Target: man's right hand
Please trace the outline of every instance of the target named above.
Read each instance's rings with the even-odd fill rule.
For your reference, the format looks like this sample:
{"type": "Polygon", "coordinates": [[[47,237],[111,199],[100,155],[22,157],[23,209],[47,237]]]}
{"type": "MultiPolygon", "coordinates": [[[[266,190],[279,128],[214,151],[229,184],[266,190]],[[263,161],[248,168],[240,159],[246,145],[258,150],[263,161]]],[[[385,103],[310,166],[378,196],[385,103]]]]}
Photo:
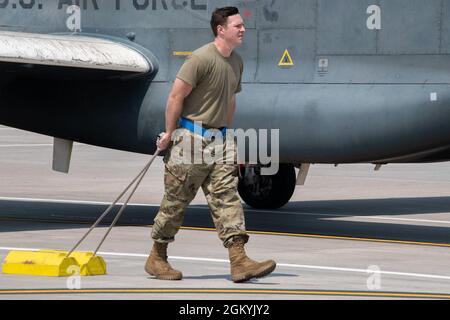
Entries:
{"type": "Polygon", "coordinates": [[[161,150],[161,151],[166,149],[169,147],[171,140],[171,134],[169,133],[164,133],[164,134],[161,138],[157,140],[157,148],[161,150]]]}

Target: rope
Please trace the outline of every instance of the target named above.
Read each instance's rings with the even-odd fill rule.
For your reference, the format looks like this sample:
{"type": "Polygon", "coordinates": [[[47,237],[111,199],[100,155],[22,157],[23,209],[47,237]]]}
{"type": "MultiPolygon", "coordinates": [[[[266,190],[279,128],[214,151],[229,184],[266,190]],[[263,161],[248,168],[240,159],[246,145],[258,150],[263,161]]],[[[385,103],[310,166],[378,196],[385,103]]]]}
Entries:
{"type": "Polygon", "coordinates": [[[131,182],[114,201],[103,213],[84,235],[77,243],[68,253],[65,257],[69,257],[91,232],[97,226],[116,204],[119,200],[138,179],[138,181],[134,187],[130,194],[113,221],[110,226],[106,233],[100,242],[94,253],[94,257],[98,251],[112,229],[119,219],[131,198],[154,160],[159,154],[161,150],[157,149],[155,153],[150,160],[134,179],[131,182]]]}

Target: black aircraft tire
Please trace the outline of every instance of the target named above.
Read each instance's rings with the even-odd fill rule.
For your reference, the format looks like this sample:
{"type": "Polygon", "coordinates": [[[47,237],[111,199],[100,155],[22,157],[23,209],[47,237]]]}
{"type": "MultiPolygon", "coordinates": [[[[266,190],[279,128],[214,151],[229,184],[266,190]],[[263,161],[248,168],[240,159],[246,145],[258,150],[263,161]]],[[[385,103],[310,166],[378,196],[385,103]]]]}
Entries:
{"type": "Polygon", "coordinates": [[[271,179],[271,188],[261,196],[255,196],[244,183],[241,179],[239,180],[238,189],[239,194],[244,202],[248,205],[256,209],[277,209],[285,205],[291,198],[296,186],[296,179],[294,166],[291,164],[280,164],[277,174],[270,176],[262,176],[266,179],[271,179]]]}

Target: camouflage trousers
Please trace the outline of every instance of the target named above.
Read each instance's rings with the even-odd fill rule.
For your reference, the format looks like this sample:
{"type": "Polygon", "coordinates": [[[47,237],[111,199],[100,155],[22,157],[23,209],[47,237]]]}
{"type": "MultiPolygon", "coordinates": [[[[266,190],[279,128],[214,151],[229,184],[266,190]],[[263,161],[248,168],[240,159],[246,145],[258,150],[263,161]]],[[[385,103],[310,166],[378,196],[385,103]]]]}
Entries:
{"type": "Polygon", "coordinates": [[[223,244],[227,248],[234,242],[234,236],[240,236],[247,243],[248,237],[246,232],[244,214],[241,202],[237,194],[238,174],[238,167],[236,163],[210,163],[211,161],[199,163],[192,163],[192,157],[187,161],[180,161],[181,157],[186,156],[186,149],[193,156],[195,150],[203,155],[207,153],[214,154],[214,150],[218,148],[223,150],[232,148],[235,156],[235,146],[226,145],[225,139],[216,140],[214,149],[213,140],[196,135],[185,129],[178,129],[181,134],[173,140],[173,144],[164,157],[165,167],[164,179],[165,193],[158,213],[154,220],[152,235],[154,241],[162,243],[173,242],[175,236],[182,224],[186,208],[195,197],[201,186],[207,200],[215,227],[223,244]],[[202,140],[194,147],[194,139],[202,140]]]}

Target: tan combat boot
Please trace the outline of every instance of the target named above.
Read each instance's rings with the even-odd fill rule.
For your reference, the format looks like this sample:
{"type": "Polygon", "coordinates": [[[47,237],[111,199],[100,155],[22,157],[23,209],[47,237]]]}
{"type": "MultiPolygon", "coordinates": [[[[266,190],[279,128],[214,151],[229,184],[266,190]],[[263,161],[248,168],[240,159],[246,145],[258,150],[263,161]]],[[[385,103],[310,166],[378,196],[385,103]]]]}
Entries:
{"type": "Polygon", "coordinates": [[[167,243],[162,243],[154,242],[154,244],[150,255],[147,260],[145,267],[145,271],[158,279],[165,280],[182,280],[182,274],[180,271],[173,269],[167,260],[167,243]]]}
{"type": "Polygon", "coordinates": [[[247,257],[244,247],[244,241],[239,241],[232,244],[229,248],[229,253],[231,272],[231,277],[233,282],[244,282],[253,278],[258,278],[263,277],[271,273],[275,269],[276,265],[275,261],[269,260],[262,262],[258,262],[254,261],[247,257]]]}

